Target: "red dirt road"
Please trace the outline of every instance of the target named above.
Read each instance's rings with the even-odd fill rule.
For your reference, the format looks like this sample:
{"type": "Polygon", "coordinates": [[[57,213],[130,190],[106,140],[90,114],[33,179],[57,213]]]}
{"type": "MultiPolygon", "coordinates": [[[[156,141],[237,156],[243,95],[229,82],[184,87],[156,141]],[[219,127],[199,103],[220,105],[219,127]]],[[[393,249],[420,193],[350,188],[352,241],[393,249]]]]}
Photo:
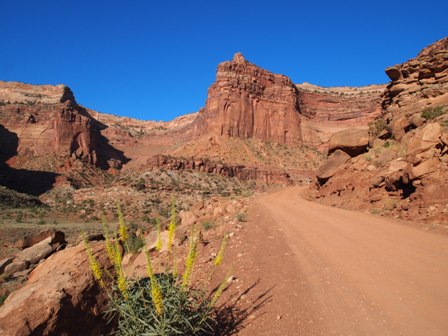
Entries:
{"type": "Polygon", "coordinates": [[[289,188],[255,198],[249,212],[249,221],[238,236],[240,268],[235,271],[239,276],[239,286],[243,289],[259,281],[244,297],[245,303],[266,301],[246,321],[246,326],[239,335],[397,335],[448,335],[448,236],[432,233],[377,216],[323,206],[303,199],[298,188],[289,188]]]}

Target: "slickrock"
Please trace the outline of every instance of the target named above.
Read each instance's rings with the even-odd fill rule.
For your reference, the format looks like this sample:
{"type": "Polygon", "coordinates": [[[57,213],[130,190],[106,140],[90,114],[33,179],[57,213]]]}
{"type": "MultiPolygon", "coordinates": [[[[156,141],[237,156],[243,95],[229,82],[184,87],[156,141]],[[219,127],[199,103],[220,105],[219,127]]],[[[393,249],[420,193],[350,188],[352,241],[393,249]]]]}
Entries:
{"type": "MultiPolygon", "coordinates": [[[[101,312],[105,304],[105,298],[94,281],[92,273],[89,268],[84,246],[81,244],[56,253],[38,265],[32,272],[26,285],[12,293],[0,308],[0,336],[56,335],[100,335],[104,330],[105,322],[101,317],[101,312]]],[[[108,261],[103,243],[91,243],[95,255],[103,265],[107,265],[108,261]]]]}

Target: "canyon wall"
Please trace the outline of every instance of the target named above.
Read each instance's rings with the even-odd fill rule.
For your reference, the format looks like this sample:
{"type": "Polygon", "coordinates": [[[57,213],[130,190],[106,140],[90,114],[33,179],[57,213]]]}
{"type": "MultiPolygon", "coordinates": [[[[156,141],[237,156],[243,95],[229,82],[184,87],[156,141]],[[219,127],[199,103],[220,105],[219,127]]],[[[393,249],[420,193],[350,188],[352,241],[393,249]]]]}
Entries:
{"type": "MultiPolygon", "coordinates": [[[[90,116],[87,110],[77,104],[72,92],[68,87],[61,85],[56,86],[46,85],[41,86],[12,82],[0,82],[0,124],[11,134],[16,135],[0,139],[1,146],[11,151],[13,146],[18,157],[16,161],[21,161],[25,165],[34,159],[44,161],[53,157],[62,158],[60,165],[64,163],[64,159],[71,158],[104,168],[114,165],[119,165],[120,155],[107,145],[107,141],[101,134],[102,125],[90,116]],[[11,143],[11,139],[17,143],[11,143]]],[[[46,166],[43,161],[41,166],[46,166]]]]}

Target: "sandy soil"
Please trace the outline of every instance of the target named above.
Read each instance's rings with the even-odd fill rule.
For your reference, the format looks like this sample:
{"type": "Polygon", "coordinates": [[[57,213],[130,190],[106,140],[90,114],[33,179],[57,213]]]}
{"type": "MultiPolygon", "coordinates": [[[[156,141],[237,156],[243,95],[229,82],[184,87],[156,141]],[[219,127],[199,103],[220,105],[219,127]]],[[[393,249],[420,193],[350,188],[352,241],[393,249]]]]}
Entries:
{"type": "Polygon", "coordinates": [[[255,198],[249,212],[249,220],[237,237],[238,241],[229,253],[238,266],[234,273],[238,275],[237,286],[239,290],[247,290],[240,299],[240,304],[249,310],[249,316],[245,321],[245,327],[239,335],[444,335],[448,334],[448,236],[429,232],[388,219],[372,215],[328,207],[307,201],[300,196],[301,190],[297,188],[289,188],[255,198]]]}

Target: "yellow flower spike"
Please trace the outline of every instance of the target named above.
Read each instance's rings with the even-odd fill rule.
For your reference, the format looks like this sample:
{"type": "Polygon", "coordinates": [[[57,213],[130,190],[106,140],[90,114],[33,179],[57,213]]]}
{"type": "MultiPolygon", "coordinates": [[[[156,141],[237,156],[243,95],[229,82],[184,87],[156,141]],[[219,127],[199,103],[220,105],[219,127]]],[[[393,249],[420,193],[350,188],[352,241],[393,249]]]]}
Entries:
{"type": "Polygon", "coordinates": [[[228,240],[228,235],[226,234],[223,238],[219,251],[214,260],[214,264],[216,267],[220,265],[222,262],[227,244],[228,240]]]}
{"type": "Polygon", "coordinates": [[[113,247],[114,253],[113,262],[114,270],[115,268],[117,286],[120,292],[126,300],[128,298],[127,285],[127,283],[125,275],[122,266],[122,258],[120,246],[118,240],[115,240],[113,247]]]}
{"type": "Polygon", "coordinates": [[[175,235],[177,218],[176,212],[176,208],[175,199],[173,196],[171,203],[171,213],[170,222],[168,228],[168,244],[167,249],[170,253],[173,244],[175,235]]]}
{"type": "Polygon", "coordinates": [[[110,238],[110,234],[108,224],[105,216],[103,214],[102,218],[102,222],[105,240],[106,251],[109,259],[112,264],[114,263],[114,246],[113,246],[110,238]]]}
{"type": "Polygon", "coordinates": [[[227,275],[223,280],[214,294],[212,299],[210,303],[210,306],[213,307],[219,299],[227,286],[227,280],[229,276],[229,274],[227,274],[227,275]]]}
{"type": "Polygon", "coordinates": [[[157,230],[157,238],[156,245],[155,247],[158,252],[160,252],[162,248],[161,230],[161,223],[159,218],[156,218],[157,230]]]}
{"type": "Polygon", "coordinates": [[[116,271],[121,268],[122,261],[122,257],[121,252],[120,245],[118,240],[115,240],[113,246],[113,265],[116,271]]]}
{"type": "Polygon", "coordinates": [[[117,206],[117,212],[119,224],[119,233],[120,241],[121,239],[124,243],[127,240],[128,236],[127,230],[124,219],[124,216],[122,212],[120,203],[118,201],[117,206]]]}
{"type": "Polygon", "coordinates": [[[182,277],[183,279],[182,285],[185,287],[189,285],[193,267],[197,256],[197,240],[194,236],[194,225],[192,228],[189,247],[189,251],[185,263],[186,267],[182,277]]]}
{"type": "Polygon", "coordinates": [[[163,298],[160,286],[154,274],[154,272],[152,266],[150,255],[147,249],[145,247],[145,252],[147,264],[147,273],[150,279],[151,289],[151,297],[157,314],[160,316],[163,314],[163,298]]]}
{"type": "Polygon", "coordinates": [[[126,278],[124,274],[123,270],[120,266],[120,268],[117,275],[117,285],[120,292],[127,301],[128,298],[127,285],[126,278]]]}
{"type": "Polygon", "coordinates": [[[98,282],[103,289],[105,286],[103,279],[103,273],[101,267],[101,266],[93,254],[93,252],[87,240],[85,239],[84,238],[84,243],[86,250],[88,256],[89,266],[94,276],[94,277],[98,282]]]}

